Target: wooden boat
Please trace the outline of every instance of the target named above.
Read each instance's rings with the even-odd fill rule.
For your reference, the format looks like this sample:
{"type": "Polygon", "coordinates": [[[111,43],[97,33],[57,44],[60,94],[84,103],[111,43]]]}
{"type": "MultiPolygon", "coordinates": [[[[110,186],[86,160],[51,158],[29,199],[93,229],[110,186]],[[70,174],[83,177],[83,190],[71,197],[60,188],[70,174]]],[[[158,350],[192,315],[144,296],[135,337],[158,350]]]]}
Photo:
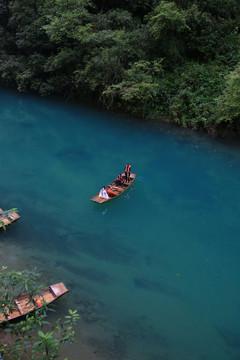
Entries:
{"type": "Polygon", "coordinates": [[[18,212],[7,211],[3,211],[0,207],[0,228],[4,226],[2,225],[6,226],[15,221],[19,219],[21,217],[16,213],[18,212]]]}
{"type": "Polygon", "coordinates": [[[36,309],[40,308],[41,306],[49,304],[69,291],[62,282],[47,287],[41,290],[41,292],[33,297],[33,301],[30,300],[28,293],[22,294],[15,299],[14,298],[14,303],[11,309],[7,309],[5,314],[0,312],[0,322],[4,322],[12,320],[25,315],[36,309]]]}
{"type": "MultiPolygon", "coordinates": [[[[91,201],[101,204],[113,199],[119,196],[131,186],[133,186],[132,183],[134,180],[136,176],[136,174],[131,174],[130,178],[130,182],[128,182],[124,181],[124,186],[120,185],[116,185],[116,180],[112,181],[109,185],[108,184],[105,188],[108,193],[109,197],[108,199],[100,198],[98,194],[91,198],[91,201]]],[[[123,174],[122,175],[125,179],[125,174],[123,174]]]]}

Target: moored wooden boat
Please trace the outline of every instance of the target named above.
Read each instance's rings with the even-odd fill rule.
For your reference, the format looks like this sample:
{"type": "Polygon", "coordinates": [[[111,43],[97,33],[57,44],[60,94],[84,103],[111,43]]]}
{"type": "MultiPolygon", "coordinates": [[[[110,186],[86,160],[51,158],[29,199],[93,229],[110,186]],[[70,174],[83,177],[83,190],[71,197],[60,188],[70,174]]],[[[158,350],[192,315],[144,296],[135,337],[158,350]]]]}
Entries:
{"type": "MultiPolygon", "coordinates": [[[[3,227],[4,227],[15,221],[19,219],[20,217],[17,213],[16,211],[10,211],[12,210],[3,211],[0,207],[0,228],[3,227]]],[[[14,208],[13,210],[15,210],[14,208]]]]}
{"type": "Polygon", "coordinates": [[[69,291],[62,282],[47,287],[41,290],[41,292],[33,297],[33,302],[31,300],[28,293],[22,294],[15,299],[14,298],[14,303],[11,307],[11,309],[5,309],[5,313],[0,313],[0,322],[3,322],[12,320],[25,315],[29,313],[35,309],[37,309],[43,306],[43,304],[49,304],[69,291]]]}
{"type": "MultiPolygon", "coordinates": [[[[131,182],[126,182],[125,180],[123,186],[121,185],[116,185],[116,180],[112,181],[109,185],[108,184],[105,188],[108,193],[109,197],[110,198],[106,199],[99,197],[99,194],[95,195],[92,199],[91,197],[91,201],[101,204],[113,199],[119,196],[131,186],[133,186],[132,183],[134,180],[136,176],[136,174],[131,174],[130,181],[131,182]]],[[[125,174],[123,174],[122,175],[125,179],[125,174]]]]}

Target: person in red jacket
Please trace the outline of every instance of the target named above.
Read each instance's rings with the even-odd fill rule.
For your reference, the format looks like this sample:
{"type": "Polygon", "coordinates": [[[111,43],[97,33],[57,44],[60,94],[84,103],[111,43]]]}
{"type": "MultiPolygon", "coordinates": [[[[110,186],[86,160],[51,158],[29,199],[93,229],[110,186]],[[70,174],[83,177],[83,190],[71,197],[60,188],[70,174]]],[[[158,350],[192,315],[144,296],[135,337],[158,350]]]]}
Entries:
{"type": "Polygon", "coordinates": [[[119,173],[118,178],[116,180],[116,184],[118,185],[122,185],[123,188],[124,186],[124,179],[121,173],[119,173]]]}
{"type": "Polygon", "coordinates": [[[129,182],[130,181],[131,171],[131,165],[128,163],[125,167],[125,174],[126,182],[129,182]]]}

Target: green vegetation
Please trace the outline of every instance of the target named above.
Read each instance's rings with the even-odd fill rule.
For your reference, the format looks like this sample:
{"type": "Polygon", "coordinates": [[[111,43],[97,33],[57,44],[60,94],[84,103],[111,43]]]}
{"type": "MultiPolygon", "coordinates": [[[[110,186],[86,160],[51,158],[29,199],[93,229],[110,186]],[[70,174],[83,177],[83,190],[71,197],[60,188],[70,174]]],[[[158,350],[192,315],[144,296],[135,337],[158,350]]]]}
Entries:
{"type": "Polygon", "coordinates": [[[0,0],[0,30],[1,34],[0,55],[0,74],[1,84],[16,88],[20,91],[33,91],[44,95],[55,94],[80,100],[89,99],[110,108],[128,112],[144,118],[165,121],[196,129],[203,129],[214,134],[239,133],[240,107],[239,86],[240,42],[240,15],[238,0],[201,0],[197,1],[183,0],[123,0],[0,0]]]}
{"type": "MultiPolygon", "coordinates": [[[[0,323],[1,338],[4,334],[9,334],[9,341],[0,345],[0,352],[5,360],[9,359],[14,360],[24,359],[39,360],[51,360],[59,358],[61,347],[64,343],[69,343],[73,342],[75,333],[73,327],[79,317],[76,310],[74,311],[69,310],[69,314],[65,316],[65,320],[57,320],[54,326],[50,326],[45,320],[47,307],[45,303],[41,308],[33,311],[31,315],[28,315],[19,322],[10,322],[0,323]],[[50,331],[44,332],[42,328],[46,328],[47,324],[50,331]]],[[[37,281],[40,275],[36,270],[12,271],[7,271],[7,267],[3,266],[0,270],[0,314],[6,314],[14,310],[14,299],[20,294],[28,292],[30,297],[29,301],[33,301],[33,296],[40,292],[44,285],[37,285],[37,281]]]]}

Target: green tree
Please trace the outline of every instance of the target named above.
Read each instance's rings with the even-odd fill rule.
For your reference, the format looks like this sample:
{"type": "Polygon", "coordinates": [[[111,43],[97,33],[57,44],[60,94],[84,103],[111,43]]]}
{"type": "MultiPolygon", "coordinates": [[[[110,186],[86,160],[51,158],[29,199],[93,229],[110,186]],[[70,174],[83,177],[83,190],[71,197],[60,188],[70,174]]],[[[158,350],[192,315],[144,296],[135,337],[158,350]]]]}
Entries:
{"type": "Polygon", "coordinates": [[[120,100],[121,106],[126,110],[132,109],[135,114],[143,116],[146,116],[155,105],[159,98],[159,83],[158,78],[163,72],[161,60],[152,62],[144,61],[135,62],[131,67],[131,68],[125,71],[123,77],[123,81],[118,84],[109,86],[103,93],[109,107],[120,100]]]}
{"type": "Polygon", "coordinates": [[[146,33],[145,28],[140,27],[132,31],[127,31],[123,29],[107,30],[95,31],[90,38],[89,52],[84,59],[85,67],[76,70],[75,74],[77,85],[80,89],[84,87],[91,91],[100,98],[102,98],[102,92],[106,90],[110,85],[119,83],[123,78],[124,71],[130,67],[132,62],[136,61],[143,57],[145,52],[144,46],[145,48],[146,33]]]}
{"type": "Polygon", "coordinates": [[[182,40],[182,34],[189,29],[186,22],[186,13],[184,9],[178,8],[175,2],[171,1],[160,1],[153,11],[145,17],[149,30],[152,40],[157,48],[157,53],[162,57],[166,56],[168,65],[169,65],[181,59],[182,55],[182,49],[184,48],[182,40]]]}
{"type": "Polygon", "coordinates": [[[223,123],[227,123],[228,125],[233,124],[234,126],[239,128],[240,124],[240,62],[234,70],[227,75],[226,80],[226,87],[222,95],[218,99],[218,116],[217,124],[223,123]]]}
{"type": "Polygon", "coordinates": [[[43,28],[46,32],[51,42],[61,46],[73,44],[75,40],[82,42],[86,41],[86,39],[91,31],[92,27],[90,23],[90,15],[86,7],[91,6],[91,0],[56,0],[53,2],[50,0],[45,3],[43,8],[44,12],[44,16],[46,20],[46,25],[43,26],[43,28]],[[49,6],[53,3],[52,7],[49,6]]]}
{"type": "MultiPolygon", "coordinates": [[[[236,14],[226,19],[217,14],[219,12],[209,11],[206,7],[206,10],[201,9],[202,3],[194,4],[188,7],[186,11],[186,20],[189,30],[188,32],[184,34],[184,39],[186,55],[190,58],[205,61],[213,60],[218,55],[222,55],[226,56],[229,52],[233,53],[236,52],[239,47],[238,25],[239,21],[236,14]]],[[[226,6],[225,10],[226,14],[228,10],[226,6]]]]}
{"type": "Polygon", "coordinates": [[[196,129],[203,128],[209,131],[214,127],[216,108],[217,99],[224,83],[224,77],[226,73],[226,69],[218,64],[198,64],[190,62],[185,65],[175,70],[175,79],[173,84],[175,88],[172,94],[169,104],[169,114],[170,120],[179,124],[185,127],[190,127],[196,129]]]}

